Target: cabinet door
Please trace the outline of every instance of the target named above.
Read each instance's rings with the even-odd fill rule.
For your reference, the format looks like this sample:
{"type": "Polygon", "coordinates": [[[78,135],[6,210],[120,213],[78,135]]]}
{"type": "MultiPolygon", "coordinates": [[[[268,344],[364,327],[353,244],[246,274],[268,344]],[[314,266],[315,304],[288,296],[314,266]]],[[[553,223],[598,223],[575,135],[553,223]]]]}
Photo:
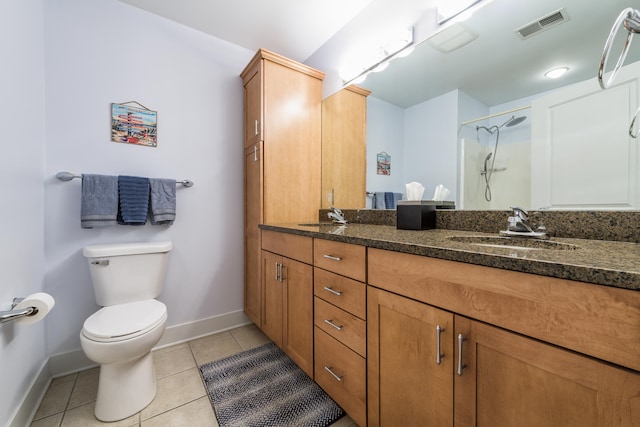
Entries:
{"type": "Polygon", "coordinates": [[[261,152],[259,143],[245,149],[245,179],[244,183],[245,193],[245,221],[244,232],[245,240],[244,244],[245,256],[244,270],[245,274],[244,291],[244,310],[249,319],[261,328],[262,289],[260,273],[261,253],[260,231],[258,225],[261,221],[261,208],[262,200],[260,188],[261,184],[261,152]]]}
{"type": "Polygon", "coordinates": [[[264,77],[264,115],[265,125],[263,137],[265,146],[264,165],[264,222],[269,223],[303,222],[317,221],[320,204],[321,168],[321,101],[322,81],[280,64],[265,60],[263,65],[264,77]]]}
{"type": "Polygon", "coordinates": [[[313,379],[313,273],[312,266],[283,257],[284,302],[285,306],[283,311],[284,323],[284,349],[288,356],[313,379]]]}
{"type": "Polygon", "coordinates": [[[245,85],[245,133],[244,144],[245,148],[249,147],[257,143],[264,138],[262,136],[263,130],[262,97],[262,78],[261,65],[258,63],[255,69],[255,73],[245,85]]]}
{"type": "Polygon", "coordinates": [[[366,202],[366,97],[370,92],[352,85],[343,89],[322,101],[322,208],[336,206],[342,209],[360,209],[365,208],[366,202]]]}
{"type": "Polygon", "coordinates": [[[262,328],[263,332],[282,349],[283,343],[283,282],[280,280],[282,257],[263,250],[262,252],[262,263],[261,268],[262,272],[263,294],[264,298],[263,303],[262,328]]]}
{"type": "Polygon", "coordinates": [[[462,426],[505,426],[516,425],[520,427],[556,426],[561,427],[573,426],[580,427],[595,426],[636,425],[640,419],[640,373],[620,369],[588,357],[460,316],[455,316],[455,331],[465,337],[462,346],[462,361],[465,366],[461,376],[455,376],[455,424],[462,426]]]}
{"type": "Polygon", "coordinates": [[[367,296],[368,340],[368,410],[370,426],[453,426],[453,314],[395,294],[369,287],[367,296]],[[440,364],[437,363],[437,325],[444,329],[440,334],[440,364]]]}

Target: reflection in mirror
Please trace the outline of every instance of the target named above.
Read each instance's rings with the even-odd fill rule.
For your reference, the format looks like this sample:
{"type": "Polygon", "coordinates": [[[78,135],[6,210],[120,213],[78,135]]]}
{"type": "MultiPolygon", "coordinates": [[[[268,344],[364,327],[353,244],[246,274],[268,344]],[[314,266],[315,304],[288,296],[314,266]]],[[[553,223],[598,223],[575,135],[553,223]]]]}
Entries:
{"type": "MultiPolygon", "coordinates": [[[[451,190],[450,198],[462,209],[506,209],[513,204],[532,209],[638,209],[640,203],[638,166],[640,154],[637,141],[628,135],[627,129],[640,100],[640,71],[627,66],[627,75],[617,78],[611,94],[603,95],[595,77],[606,39],[620,12],[628,6],[627,1],[585,2],[581,0],[493,0],[464,22],[444,24],[443,31],[464,29],[479,36],[459,49],[450,50],[434,41],[442,38],[434,37],[419,44],[410,56],[393,62],[385,71],[371,75],[360,85],[372,91],[367,100],[367,192],[404,192],[405,183],[416,181],[426,186],[424,199],[430,199],[439,183],[451,190]],[[391,175],[376,175],[376,153],[384,151],[392,157],[391,175]],[[527,118],[516,126],[500,128],[499,133],[485,131],[520,116],[527,118]],[[567,73],[556,79],[544,77],[545,72],[561,66],[570,68],[567,73]],[[597,108],[603,101],[619,108],[597,108]],[[623,123],[622,135],[613,125],[623,123]],[[616,197],[603,197],[616,188],[616,197]],[[563,124],[554,122],[554,117],[564,117],[563,124]],[[594,104],[576,101],[584,96],[594,104]],[[573,87],[582,85],[577,93],[573,87]]],[[[612,43],[612,59],[619,56],[626,36],[621,30],[612,43]]],[[[629,49],[625,64],[632,64],[640,60],[640,41],[629,49]]]]}

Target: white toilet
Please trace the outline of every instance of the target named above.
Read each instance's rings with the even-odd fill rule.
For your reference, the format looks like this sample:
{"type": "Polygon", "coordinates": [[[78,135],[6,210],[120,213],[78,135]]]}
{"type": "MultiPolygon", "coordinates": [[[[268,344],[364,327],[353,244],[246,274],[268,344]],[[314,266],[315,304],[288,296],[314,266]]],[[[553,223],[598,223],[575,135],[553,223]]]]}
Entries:
{"type": "Polygon", "coordinates": [[[140,411],[152,401],[156,394],[156,379],[151,350],[158,342],[164,333],[167,315],[166,305],[155,299],[162,292],[169,252],[172,248],[172,242],[154,242],[150,243],[138,243],[88,246],[82,251],[88,262],[96,301],[102,308],[85,321],[80,336],[82,349],[89,359],[101,365],[95,414],[99,420],[108,422],[124,419],[140,411]]]}

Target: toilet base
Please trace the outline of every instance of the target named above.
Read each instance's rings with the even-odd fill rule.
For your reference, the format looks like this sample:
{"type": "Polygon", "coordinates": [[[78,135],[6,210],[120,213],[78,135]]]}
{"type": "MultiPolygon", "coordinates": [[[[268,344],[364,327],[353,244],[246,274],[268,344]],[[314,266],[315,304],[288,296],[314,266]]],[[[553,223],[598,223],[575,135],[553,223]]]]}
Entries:
{"type": "Polygon", "coordinates": [[[95,415],[97,419],[106,422],[117,421],[131,416],[142,410],[152,402],[155,397],[157,389],[156,379],[152,352],[147,352],[146,354],[136,359],[121,363],[105,364],[100,366],[100,370],[97,399],[95,407],[95,415]]]}

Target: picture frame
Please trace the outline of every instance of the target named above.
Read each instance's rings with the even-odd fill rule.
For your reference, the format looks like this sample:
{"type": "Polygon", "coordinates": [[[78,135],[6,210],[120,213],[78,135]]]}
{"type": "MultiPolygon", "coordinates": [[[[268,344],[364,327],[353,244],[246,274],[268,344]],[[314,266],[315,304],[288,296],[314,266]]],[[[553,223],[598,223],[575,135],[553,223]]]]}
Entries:
{"type": "Polygon", "coordinates": [[[111,103],[111,141],[115,142],[145,146],[150,147],[157,147],[157,112],[149,109],[134,101],[124,103],[111,103]],[[130,103],[137,103],[141,108],[130,106],[130,103]]]}
{"type": "Polygon", "coordinates": [[[384,151],[377,154],[377,175],[391,175],[391,166],[390,162],[391,156],[384,151]]]}

